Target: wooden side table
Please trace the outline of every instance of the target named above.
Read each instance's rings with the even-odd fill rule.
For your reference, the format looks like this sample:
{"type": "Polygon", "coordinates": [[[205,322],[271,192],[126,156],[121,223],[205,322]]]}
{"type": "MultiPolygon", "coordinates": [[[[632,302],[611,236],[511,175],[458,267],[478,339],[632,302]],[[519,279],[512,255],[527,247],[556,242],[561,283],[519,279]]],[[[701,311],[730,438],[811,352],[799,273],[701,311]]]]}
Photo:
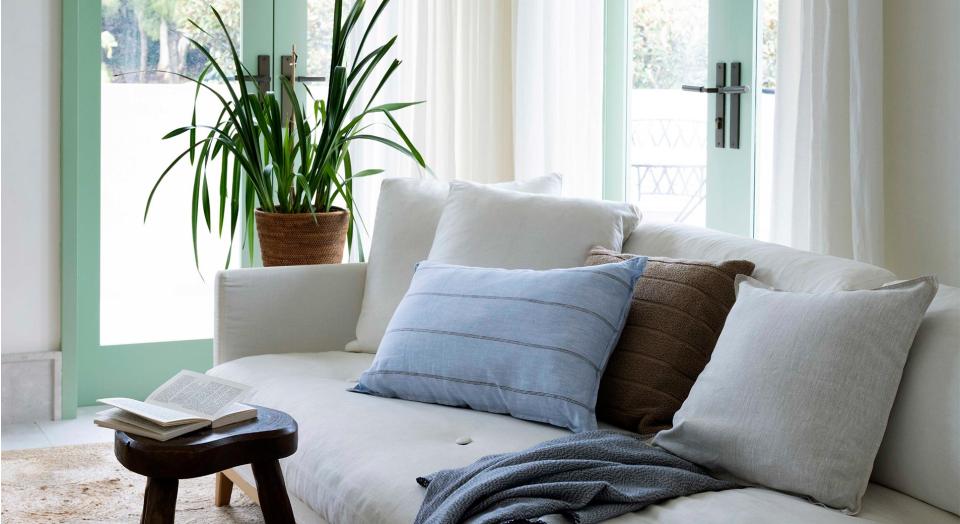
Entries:
{"type": "Polygon", "coordinates": [[[257,406],[259,416],[255,419],[215,429],[207,428],[164,442],[116,431],[114,452],[120,463],[128,469],[147,477],[141,524],[162,524],[173,523],[179,479],[185,479],[214,474],[240,465],[251,464],[256,482],[260,506],[267,524],[295,522],[278,460],[291,455],[297,450],[297,422],[285,412],[257,406]]]}

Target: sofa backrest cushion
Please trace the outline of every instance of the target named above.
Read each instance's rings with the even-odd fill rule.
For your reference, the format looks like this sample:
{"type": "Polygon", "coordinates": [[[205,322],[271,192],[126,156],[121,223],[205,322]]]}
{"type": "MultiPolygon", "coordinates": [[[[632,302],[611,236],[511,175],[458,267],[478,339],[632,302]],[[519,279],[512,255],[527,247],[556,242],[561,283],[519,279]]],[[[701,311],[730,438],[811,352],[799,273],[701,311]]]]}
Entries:
{"type": "Polygon", "coordinates": [[[872,477],[874,481],[956,514],[960,514],[960,288],[940,285],[939,292],[931,304],[914,340],[872,477]]]}
{"type": "Polygon", "coordinates": [[[847,259],[818,254],[702,228],[679,224],[641,223],[623,246],[623,252],[648,256],[717,261],[739,259],[748,260],[756,264],[753,277],[780,290],[814,292],[862,289],[873,289],[896,279],[896,275],[885,269],[847,259]]]}

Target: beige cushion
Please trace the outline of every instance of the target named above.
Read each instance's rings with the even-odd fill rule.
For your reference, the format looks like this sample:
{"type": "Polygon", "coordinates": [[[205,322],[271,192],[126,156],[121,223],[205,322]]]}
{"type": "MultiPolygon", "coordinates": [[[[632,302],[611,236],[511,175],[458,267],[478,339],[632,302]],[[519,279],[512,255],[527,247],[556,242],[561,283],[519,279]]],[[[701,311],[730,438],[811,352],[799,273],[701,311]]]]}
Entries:
{"type": "Polygon", "coordinates": [[[872,290],[811,293],[776,291],[749,277],[738,276],[738,295],[711,358],[680,410],[675,414],[672,428],[657,434],[653,443],[713,471],[725,473],[748,483],[812,497],[819,502],[853,514],[858,513],[913,338],[938,286],[931,276],[872,290]]]}
{"type": "MultiPolygon", "coordinates": [[[[417,263],[427,258],[449,190],[449,183],[433,179],[389,178],[382,181],[363,295],[362,306],[356,328],[356,339],[347,344],[346,351],[375,353],[389,321],[408,288],[417,263]]],[[[532,193],[559,195],[562,183],[560,175],[552,174],[521,181],[493,185],[502,189],[532,193]]]]}
{"type": "Polygon", "coordinates": [[[640,216],[634,205],[627,203],[528,194],[452,181],[449,196],[440,219],[428,259],[447,264],[506,269],[545,269],[581,267],[592,246],[599,246],[618,251],[639,222],[640,216]]]}
{"type": "MultiPolygon", "coordinates": [[[[484,455],[521,449],[569,433],[564,430],[498,415],[448,407],[347,393],[354,379],[371,364],[373,355],[337,351],[320,353],[267,355],[243,358],[215,367],[210,373],[252,385],[255,389],[252,402],[288,411],[298,421],[300,433],[298,453],[282,462],[288,489],[327,522],[378,524],[412,522],[422,500],[423,490],[413,478],[438,469],[463,466],[484,455]],[[474,442],[462,447],[454,442],[461,436],[470,436],[474,442]]],[[[960,519],[900,493],[872,485],[864,498],[864,507],[859,518],[848,517],[790,496],[761,489],[741,489],[680,498],[614,520],[623,523],[776,523],[793,524],[816,522],[846,524],[917,522],[933,524],[957,524],[960,519]]]]}

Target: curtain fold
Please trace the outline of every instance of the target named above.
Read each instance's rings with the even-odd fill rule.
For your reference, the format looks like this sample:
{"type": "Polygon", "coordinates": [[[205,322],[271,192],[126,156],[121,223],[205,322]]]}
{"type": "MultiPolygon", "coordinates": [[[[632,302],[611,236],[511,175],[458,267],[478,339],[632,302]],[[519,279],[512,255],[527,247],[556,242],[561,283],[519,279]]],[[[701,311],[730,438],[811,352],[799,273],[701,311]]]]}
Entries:
{"type": "Polygon", "coordinates": [[[600,198],[602,193],[602,89],[603,67],[603,2],[588,0],[514,0],[513,51],[513,104],[514,170],[516,177],[522,179],[554,172],[564,175],[563,190],[566,196],[600,198]]]}
{"type": "MultiPolygon", "coordinates": [[[[379,95],[381,101],[427,100],[424,104],[394,114],[439,180],[458,179],[486,183],[528,179],[552,172],[563,174],[565,195],[600,198],[602,189],[602,96],[603,2],[588,0],[395,0],[384,11],[366,45],[384,43],[391,35],[399,35],[392,54],[404,62],[379,95]]],[[[385,176],[424,176],[411,160],[377,144],[363,143],[350,148],[355,169],[385,168],[385,176]]],[[[381,179],[375,176],[355,183],[354,194],[366,229],[360,233],[368,245],[381,179]]],[[[387,127],[379,124],[372,131],[390,137],[387,127]]],[[[365,23],[374,11],[368,8],[365,23]]],[[[359,34],[351,45],[359,44],[359,34]]]]}
{"type": "MultiPolygon", "coordinates": [[[[383,12],[365,46],[367,52],[394,35],[399,36],[389,56],[400,58],[403,62],[377,98],[381,102],[425,100],[424,104],[398,111],[394,115],[439,180],[458,179],[486,183],[513,180],[512,11],[511,0],[394,0],[383,12]]],[[[384,168],[386,176],[428,176],[409,158],[378,144],[363,143],[350,147],[355,169],[384,168]]],[[[355,183],[354,194],[366,229],[360,233],[369,246],[381,178],[371,177],[355,183]]],[[[371,132],[395,139],[381,119],[371,132]]],[[[365,90],[369,96],[377,85],[377,74],[365,90]]],[[[369,6],[364,16],[363,27],[376,10],[369,6]]],[[[359,45],[360,33],[351,42],[351,46],[359,45]]]]}
{"type": "Polygon", "coordinates": [[[882,7],[878,2],[867,0],[780,0],[776,108],[774,139],[773,198],[770,228],[772,241],[800,248],[878,264],[883,263],[883,122],[882,7]]]}

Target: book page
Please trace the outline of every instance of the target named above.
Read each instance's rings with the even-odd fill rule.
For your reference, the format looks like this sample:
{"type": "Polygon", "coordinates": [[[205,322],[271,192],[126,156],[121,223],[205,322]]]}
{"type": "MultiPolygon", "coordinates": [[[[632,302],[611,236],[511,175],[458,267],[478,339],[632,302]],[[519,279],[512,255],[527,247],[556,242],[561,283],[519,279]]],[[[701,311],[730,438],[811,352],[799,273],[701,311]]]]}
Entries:
{"type": "Polygon", "coordinates": [[[187,370],[183,370],[158,388],[144,401],[148,404],[180,411],[211,421],[227,410],[237,401],[247,394],[249,387],[232,381],[226,380],[187,370]]]}
{"type": "Polygon", "coordinates": [[[237,403],[232,406],[225,409],[212,424],[212,428],[217,428],[243,421],[255,418],[257,417],[257,408],[248,405],[237,403]]]}
{"type": "Polygon", "coordinates": [[[162,426],[168,426],[181,424],[203,420],[208,420],[204,417],[201,417],[178,410],[155,405],[148,404],[144,402],[127,398],[104,398],[98,400],[98,402],[115,407],[138,416],[156,423],[162,426]]]}
{"type": "Polygon", "coordinates": [[[132,435],[144,436],[163,441],[198,430],[210,424],[204,421],[174,426],[161,426],[120,409],[115,408],[98,413],[94,421],[97,426],[122,431],[132,435]]]}

